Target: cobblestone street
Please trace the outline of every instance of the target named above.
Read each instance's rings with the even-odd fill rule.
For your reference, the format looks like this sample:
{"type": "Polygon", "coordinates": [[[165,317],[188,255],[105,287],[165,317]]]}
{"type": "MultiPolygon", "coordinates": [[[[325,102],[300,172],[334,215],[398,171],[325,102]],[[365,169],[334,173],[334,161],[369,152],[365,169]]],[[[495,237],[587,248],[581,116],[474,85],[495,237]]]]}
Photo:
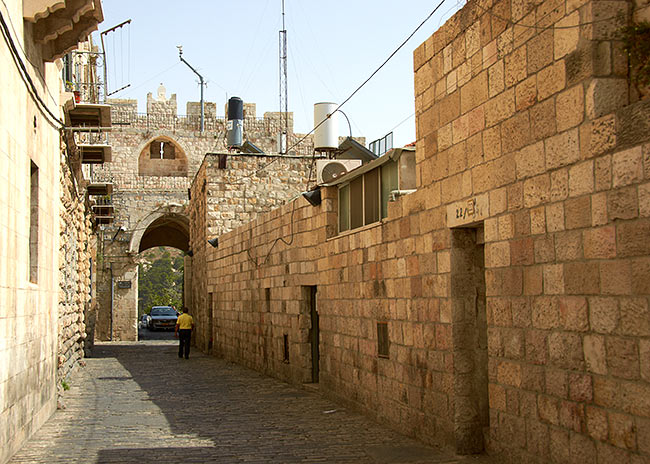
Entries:
{"type": "Polygon", "coordinates": [[[163,463],[250,462],[421,463],[485,463],[485,458],[452,456],[411,440],[322,398],[318,393],[305,391],[239,366],[193,351],[189,360],[178,359],[175,341],[149,341],[136,343],[96,344],[93,358],[86,359],[87,365],[76,372],[64,397],[65,409],[59,410],[10,462],[15,463],[163,463]]]}

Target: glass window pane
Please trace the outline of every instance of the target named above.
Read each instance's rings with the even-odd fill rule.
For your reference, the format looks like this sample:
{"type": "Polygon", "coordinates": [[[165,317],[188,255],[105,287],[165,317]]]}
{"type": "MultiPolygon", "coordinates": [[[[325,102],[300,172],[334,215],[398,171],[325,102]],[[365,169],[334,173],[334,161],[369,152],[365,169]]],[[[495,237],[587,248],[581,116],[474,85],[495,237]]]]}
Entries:
{"type": "Polygon", "coordinates": [[[364,175],[364,197],[365,205],[364,209],[365,217],[365,224],[370,224],[379,221],[379,169],[375,169],[370,171],[364,175]]]}
{"type": "Polygon", "coordinates": [[[339,231],[341,232],[349,230],[350,226],[349,213],[349,205],[350,193],[349,184],[339,189],[339,231]]]}
{"type": "Polygon", "coordinates": [[[350,228],[353,229],[363,226],[363,175],[351,181],[350,186],[350,228]]]}
{"type": "Polygon", "coordinates": [[[390,196],[390,192],[398,189],[397,168],[397,163],[393,161],[390,161],[381,166],[381,219],[387,217],[387,206],[390,196]]]}

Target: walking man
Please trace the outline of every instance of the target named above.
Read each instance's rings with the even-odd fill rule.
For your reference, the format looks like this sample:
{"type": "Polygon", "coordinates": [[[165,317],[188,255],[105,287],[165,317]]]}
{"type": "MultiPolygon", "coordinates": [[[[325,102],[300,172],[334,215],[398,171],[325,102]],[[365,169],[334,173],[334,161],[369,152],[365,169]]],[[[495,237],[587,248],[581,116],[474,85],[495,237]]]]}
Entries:
{"type": "Polygon", "coordinates": [[[189,359],[191,335],[194,325],[193,317],[190,315],[187,307],[183,307],[183,313],[177,318],[177,322],[175,328],[175,335],[179,340],[179,346],[178,357],[182,358],[184,354],[185,359],[189,359]]]}

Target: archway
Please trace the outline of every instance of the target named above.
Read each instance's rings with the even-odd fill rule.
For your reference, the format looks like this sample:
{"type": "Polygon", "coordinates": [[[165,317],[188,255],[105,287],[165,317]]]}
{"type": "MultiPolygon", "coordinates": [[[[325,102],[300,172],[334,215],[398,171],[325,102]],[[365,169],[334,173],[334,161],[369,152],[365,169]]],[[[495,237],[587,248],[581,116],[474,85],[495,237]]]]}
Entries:
{"type": "Polygon", "coordinates": [[[184,302],[184,260],[178,266],[178,260],[189,251],[189,221],[181,205],[170,205],[154,211],[141,220],[133,232],[129,246],[129,253],[137,257],[137,267],[138,288],[136,305],[137,317],[139,321],[138,334],[138,339],[171,339],[171,333],[167,336],[152,333],[155,324],[146,324],[147,318],[142,318],[143,314],[148,314],[153,306],[171,306],[178,311],[184,302]],[[180,276],[176,273],[181,272],[180,276]]]}
{"type": "MultiPolygon", "coordinates": [[[[112,240],[108,241],[105,250],[105,261],[102,266],[101,287],[101,303],[97,314],[96,337],[100,340],[113,340],[136,341],[138,337],[139,322],[138,318],[139,280],[140,264],[147,260],[141,252],[158,247],[172,247],[181,250],[184,262],[184,269],[190,268],[187,264],[189,247],[189,221],[185,206],[176,204],[159,207],[145,216],[129,229],[121,229],[124,236],[129,237],[127,241],[120,241],[120,230],[115,234],[112,240]]],[[[188,274],[183,270],[182,293],[184,303],[185,291],[188,274]]]]}
{"type": "Polygon", "coordinates": [[[177,205],[172,205],[159,209],[151,213],[139,222],[131,238],[129,246],[129,253],[133,254],[141,252],[156,246],[171,246],[185,252],[189,252],[189,220],[184,211],[184,207],[177,205]]]}

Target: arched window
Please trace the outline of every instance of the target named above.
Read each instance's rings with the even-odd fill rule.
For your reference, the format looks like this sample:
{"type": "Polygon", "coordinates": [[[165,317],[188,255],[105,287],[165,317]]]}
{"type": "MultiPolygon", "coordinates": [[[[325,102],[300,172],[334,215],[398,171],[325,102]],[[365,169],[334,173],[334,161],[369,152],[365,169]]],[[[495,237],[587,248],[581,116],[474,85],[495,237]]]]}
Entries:
{"type": "Polygon", "coordinates": [[[183,177],[187,176],[187,158],[183,151],[174,141],[167,137],[158,137],[147,144],[140,154],[139,159],[139,175],[144,176],[173,177],[183,177]]]}

